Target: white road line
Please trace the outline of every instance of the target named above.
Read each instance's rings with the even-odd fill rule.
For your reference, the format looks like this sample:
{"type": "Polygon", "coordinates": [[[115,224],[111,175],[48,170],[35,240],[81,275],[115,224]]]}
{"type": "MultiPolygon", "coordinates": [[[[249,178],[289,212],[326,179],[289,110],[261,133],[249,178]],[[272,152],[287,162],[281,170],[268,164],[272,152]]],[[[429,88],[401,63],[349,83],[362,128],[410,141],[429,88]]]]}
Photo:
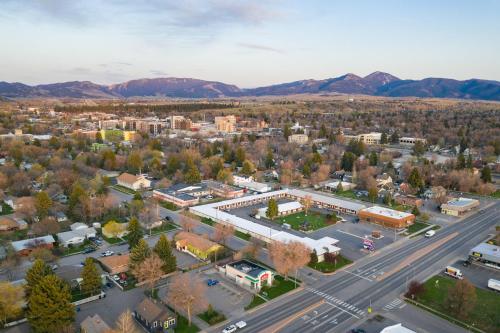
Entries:
{"type": "Polygon", "coordinates": [[[366,238],[364,237],[363,237],[347,232],[346,232],[342,230],[337,230],[338,232],[346,234],[357,238],[364,239],[366,238]]]}
{"type": "Polygon", "coordinates": [[[350,271],[345,270],[343,271],[353,275],[366,280],[372,282],[374,281],[370,279],[361,275],[354,273],[350,271]]]}
{"type": "Polygon", "coordinates": [[[328,309],[323,312],[313,317],[306,321],[304,322],[307,323],[308,323],[323,315],[325,313],[331,310],[329,309],[328,309]]]}
{"type": "Polygon", "coordinates": [[[336,308],[337,308],[342,311],[350,315],[355,317],[355,318],[359,319],[361,318],[352,313],[348,311],[343,309],[340,307],[336,306],[336,305],[329,302],[325,302],[328,304],[336,308]]]}

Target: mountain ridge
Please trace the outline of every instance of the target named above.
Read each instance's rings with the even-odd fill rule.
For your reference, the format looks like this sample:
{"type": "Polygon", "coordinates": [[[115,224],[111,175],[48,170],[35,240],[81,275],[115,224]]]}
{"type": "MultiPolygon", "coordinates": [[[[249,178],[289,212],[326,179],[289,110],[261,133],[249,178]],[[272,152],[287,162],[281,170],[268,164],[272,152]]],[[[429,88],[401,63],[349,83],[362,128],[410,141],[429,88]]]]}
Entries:
{"type": "Polygon", "coordinates": [[[401,79],[388,73],[377,71],[363,77],[350,73],[341,76],[317,80],[309,79],[295,81],[254,88],[239,88],[238,86],[217,81],[210,81],[191,78],[178,78],[174,77],[158,78],[143,78],[110,85],[102,85],[87,81],[73,81],[30,86],[19,82],[11,83],[0,81],[0,96],[10,99],[23,98],[74,98],[117,99],[135,97],[205,98],[268,96],[275,96],[301,94],[358,94],[376,96],[393,97],[456,98],[463,99],[500,101],[500,81],[478,79],[460,80],[433,77],[416,80],[401,79]]]}

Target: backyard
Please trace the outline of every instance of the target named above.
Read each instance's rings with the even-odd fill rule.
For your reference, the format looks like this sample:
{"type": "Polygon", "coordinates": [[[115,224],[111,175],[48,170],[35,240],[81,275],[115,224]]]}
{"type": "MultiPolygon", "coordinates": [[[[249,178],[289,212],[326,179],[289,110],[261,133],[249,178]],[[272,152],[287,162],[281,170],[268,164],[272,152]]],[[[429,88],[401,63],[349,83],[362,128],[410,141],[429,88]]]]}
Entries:
{"type": "Polygon", "coordinates": [[[307,215],[303,212],[288,215],[284,217],[277,217],[274,221],[280,224],[286,223],[290,225],[292,229],[301,231],[305,231],[316,230],[324,227],[328,225],[334,224],[337,222],[337,218],[334,214],[330,215],[326,215],[319,212],[310,210],[307,215]]]}
{"type": "MultiPolygon", "coordinates": [[[[494,292],[475,287],[477,298],[475,305],[466,319],[460,319],[461,321],[485,331],[490,332],[499,332],[500,321],[500,297],[494,292]]],[[[438,276],[434,276],[424,283],[425,289],[422,295],[419,295],[416,300],[421,304],[441,313],[456,319],[449,311],[446,305],[446,301],[448,293],[448,289],[456,284],[458,281],[447,277],[438,276]]]]}

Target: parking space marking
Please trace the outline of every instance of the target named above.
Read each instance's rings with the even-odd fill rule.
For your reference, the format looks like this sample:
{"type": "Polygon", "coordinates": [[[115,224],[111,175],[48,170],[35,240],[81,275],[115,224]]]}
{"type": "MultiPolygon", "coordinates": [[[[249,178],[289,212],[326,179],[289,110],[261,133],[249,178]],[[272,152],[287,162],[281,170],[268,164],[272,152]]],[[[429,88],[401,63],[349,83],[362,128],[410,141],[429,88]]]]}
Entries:
{"type": "Polygon", "coordinates": [[[355,237],[361,239],[365,239],[365,237],[362,237],[348,232],[341,230],[335,230],[337,231],[344,234],[351,235],[349,236],[355,237]]]}

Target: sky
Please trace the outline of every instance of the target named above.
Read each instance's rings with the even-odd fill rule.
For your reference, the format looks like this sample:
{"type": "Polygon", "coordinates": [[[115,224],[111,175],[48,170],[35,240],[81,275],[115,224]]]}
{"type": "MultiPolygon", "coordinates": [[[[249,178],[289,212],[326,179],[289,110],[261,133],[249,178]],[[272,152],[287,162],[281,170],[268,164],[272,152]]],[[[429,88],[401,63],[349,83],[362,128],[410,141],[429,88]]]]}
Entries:
{"type": "Polygon", "coordinates": [[[384,71],[404,79],[421,79],[427,77],[443,77],[459,79],[475,78],[500,80],[500,1],[492,0],[308,0],[141,0],[0,0],[0,81],[34,84],[87,80],[102,84],[113,84],[133,79],[161,77],[186,77],[218,81],[248,88],[305,79],[322,79],[352,73],[363,76],[375,71],[384,71]]]}

